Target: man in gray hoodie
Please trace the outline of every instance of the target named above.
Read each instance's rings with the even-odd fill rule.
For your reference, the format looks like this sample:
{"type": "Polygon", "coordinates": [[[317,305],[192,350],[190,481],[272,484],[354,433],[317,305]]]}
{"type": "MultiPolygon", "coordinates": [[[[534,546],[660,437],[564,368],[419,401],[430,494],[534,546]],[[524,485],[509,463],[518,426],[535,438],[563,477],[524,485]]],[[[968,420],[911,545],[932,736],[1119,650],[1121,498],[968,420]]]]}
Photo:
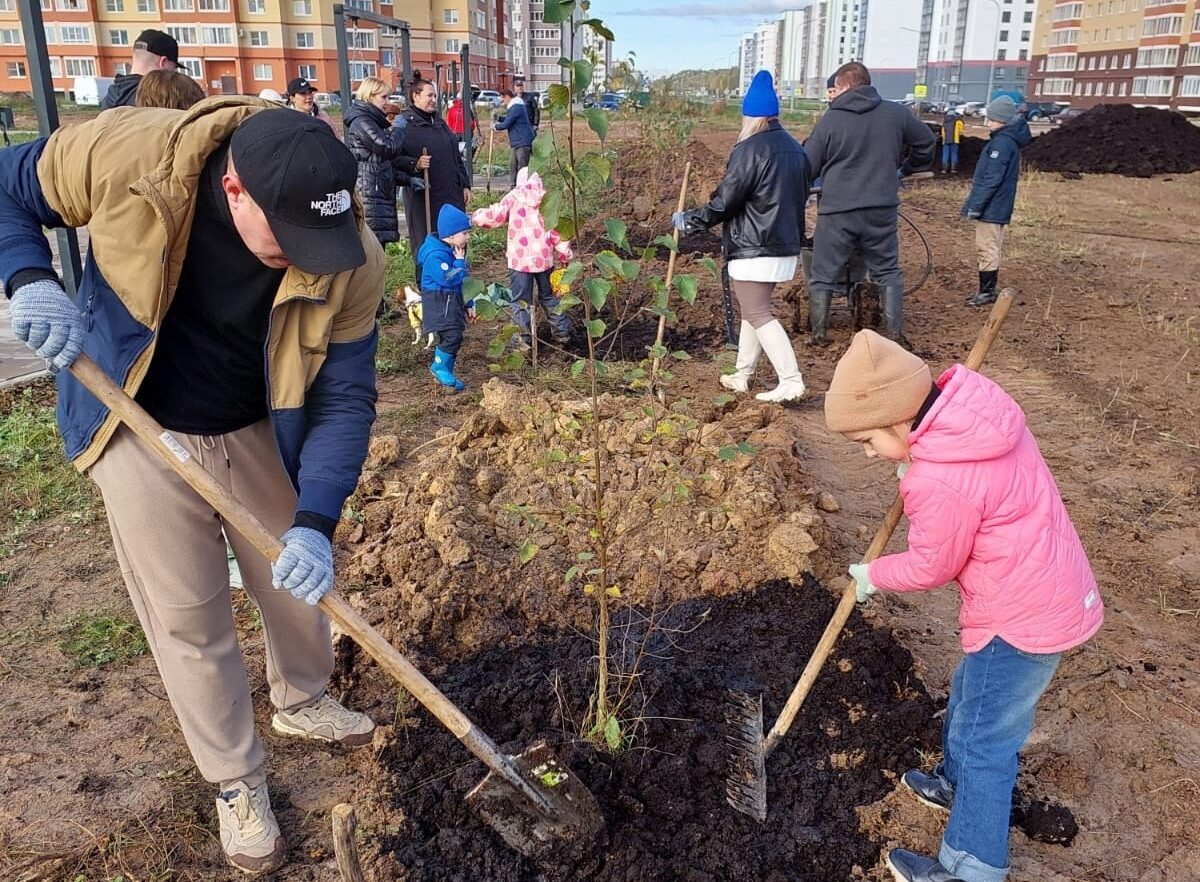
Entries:
{"type": "Polygon", "coordinates": [[[822,193],[815,235],[809,294],[811,342],[816,345],[827,345],[826,329],[831,296],[844,288],[845,266],[856,249],[860,251],[872,278],[881,288],[886,336],[906,346],[902,331],[903,280],[898,257],[899,176],[932,169],[936,140],[930,128],[901,105],[882,99],[871,83],[870,71],[858,61],[840,67],[834,75],[833,101],[804,144],[814,179],[821,179],[822,193]]]}

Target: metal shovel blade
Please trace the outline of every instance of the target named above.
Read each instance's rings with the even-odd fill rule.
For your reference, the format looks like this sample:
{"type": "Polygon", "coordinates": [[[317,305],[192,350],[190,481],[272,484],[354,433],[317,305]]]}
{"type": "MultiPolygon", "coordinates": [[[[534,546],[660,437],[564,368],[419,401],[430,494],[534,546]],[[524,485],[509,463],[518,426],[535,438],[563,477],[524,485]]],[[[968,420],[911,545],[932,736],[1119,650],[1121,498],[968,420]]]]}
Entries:
{"type": "Polygon", "coordinates": [[[466,796],[466,800],[511,848],[534,860],[546,858],[572,841],[589,843],[605,825],[600,809],[593,795],[566,766],[560,763],[544,742],[538,742],[533,747],[510,759],[520,773],[544,799],[546,810],[542,810],[496,772],[491,772],[466,796]]]}
{"type": "Polygon", "coordinates": [[[754,698],[740,691],[731,690],[729,703],[726,710],[726,721],[729,726],[727,738],[729,746],[729,769],[726,781],[726,798],[732,808],[761,822],[765,821],[767,813],[766,777],[762,701],[761,696],[754,698]]]}

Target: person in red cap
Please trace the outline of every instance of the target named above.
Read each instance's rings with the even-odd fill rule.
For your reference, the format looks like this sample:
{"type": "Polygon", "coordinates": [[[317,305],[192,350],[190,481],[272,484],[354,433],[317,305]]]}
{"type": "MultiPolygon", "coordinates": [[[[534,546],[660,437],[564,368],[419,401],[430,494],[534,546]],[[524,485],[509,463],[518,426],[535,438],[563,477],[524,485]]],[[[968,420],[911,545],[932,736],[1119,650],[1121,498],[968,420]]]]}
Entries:
{"type": "Polygon", "coordinates": [[[158,29],[148,29],[140,32],[133,45],[130,73],[117,75],[100,104],[100,111],[120,106],[135,106],[137,89],[143,76],[155,70],[175,71],[179,68],[178,44],[174,37],[158,29]]]}
{"type": "Polygon", "coordinates": [[[110,125],[104,115],[0,154],[0,277],[11,300],[13,333],[46,359],[57,377],[59,426],[70,461],[95,481],[102,493],[120,569],[183,734],[201,775],[216,787],[220,840],[231,864],[249,873],[269,872],[284,863],[285,846],[268,799],[263,744],[255,733],[253,703],[235,627],[221,517],[66,370],[82,351],[173,436],[181,455],[195,458],[282,540],[283,552],[272,563],[234,530],[227,531],[249,595],[261,614],[275,732],[353,746],[370,743],[375,724],[325,693],[333,662],[329,621],[316,605],[334,583],[333,532],[365,458],[375,402],[376,307],[382,296],[385,262],[380,246],[354,206],[357,162],[323,122],[252,98],[227,98],[202,112],[147,108],[122,110],[135,125],[110,125]],[[87,226],[93,240],[77,301],[66,296],[52,263],[44,228],[87,226]]]}

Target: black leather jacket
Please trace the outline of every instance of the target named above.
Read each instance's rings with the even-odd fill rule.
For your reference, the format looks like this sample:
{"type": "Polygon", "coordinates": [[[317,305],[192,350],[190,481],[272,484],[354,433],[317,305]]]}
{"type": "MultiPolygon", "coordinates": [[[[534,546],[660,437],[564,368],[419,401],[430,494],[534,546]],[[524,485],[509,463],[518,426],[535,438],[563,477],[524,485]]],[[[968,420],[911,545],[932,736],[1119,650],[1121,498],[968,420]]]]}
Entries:
{"type": "Polygon", "coordinates": [[[767,129],[735,145],[728,161],[726,174],[704,207],[685,213],[685,220],[689,227],[710,227],[723,222],[723,248],[726,261],[765,256],[799,256],[805,235],[805,204],[808,197],[809,167],[804,148],[774,119],[767,129]]]}
{"type": "Polygon", "coordinates": [[[407,185],[409,176],[395,168],[405,140],[405,126],[402,120],[398,120],[399,125],[390,125],[384,113],[372,104],[355,99],[344,115],[345,143],[358,162],[357,190],[363,203],[366,223],[382,244],[399,241],[399,224],[396,205],[396,187],[407,185]]]}

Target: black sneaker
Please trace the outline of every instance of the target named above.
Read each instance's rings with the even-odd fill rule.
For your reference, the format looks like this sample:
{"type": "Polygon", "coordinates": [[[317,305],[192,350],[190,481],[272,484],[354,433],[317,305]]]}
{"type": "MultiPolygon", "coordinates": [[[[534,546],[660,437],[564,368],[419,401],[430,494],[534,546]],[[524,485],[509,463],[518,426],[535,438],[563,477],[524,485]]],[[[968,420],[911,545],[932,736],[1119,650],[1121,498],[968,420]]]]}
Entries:
{"type": "Polygon", "coordinates": [[[939,775],[933,775],[927,774],[917,769],[910,769],[901,778],[902,784],[915,794],[919,801],[931,807],[947,812],[951,811],[954,795],[953,789],[946,780],[939,775]]]}
{"type": "Polygon", "coordinates": [[[998,294],[994,291],[982,291],[969,298],[966,302],[967,306],[978,307],[992,304],[997,300],[998,294]]]}
{"type": "Polygon", "coordinates": [[[960,878],[953,875],[948,871],[935,859],[923,856],[904,849],[892,849],[888,854],[886,862],[888,868],[897,882],[964,882],[960,878]]]}

